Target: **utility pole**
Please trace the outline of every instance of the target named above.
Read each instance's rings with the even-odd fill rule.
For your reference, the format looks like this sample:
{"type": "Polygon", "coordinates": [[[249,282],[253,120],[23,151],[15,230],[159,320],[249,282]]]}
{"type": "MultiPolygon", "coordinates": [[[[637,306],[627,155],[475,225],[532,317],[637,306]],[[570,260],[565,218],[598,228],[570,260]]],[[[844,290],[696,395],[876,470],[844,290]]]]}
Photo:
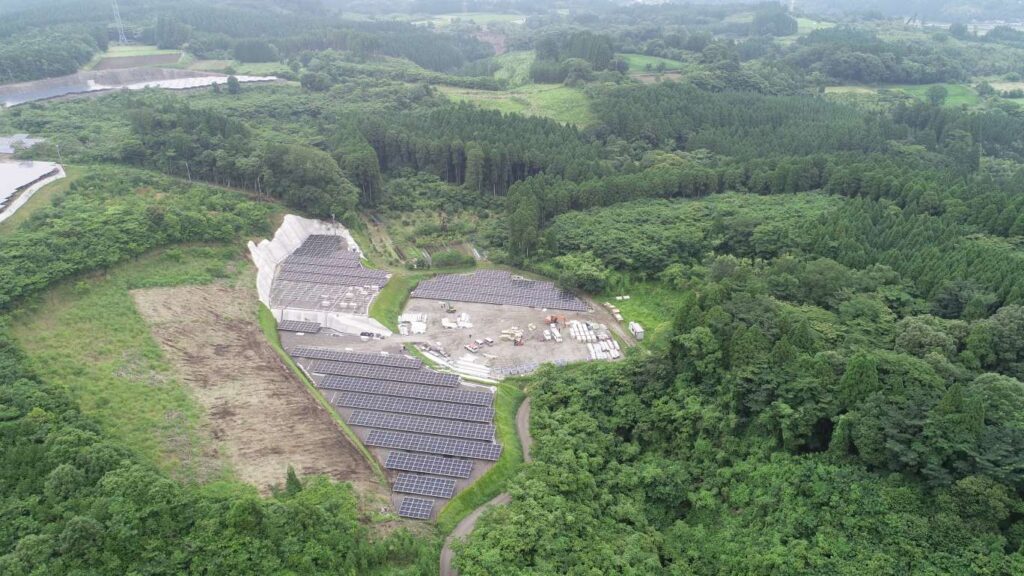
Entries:
{"type": "Polygon", "coordinates": [[[127,44],[127,40],[124,29],[123,22],[120,15],[119,8],[117,0],[113,0],[113,9],[115,18],[115,22],[118,30],[119,40],[118,38],[119,43],[123,45],[127,44]]]}

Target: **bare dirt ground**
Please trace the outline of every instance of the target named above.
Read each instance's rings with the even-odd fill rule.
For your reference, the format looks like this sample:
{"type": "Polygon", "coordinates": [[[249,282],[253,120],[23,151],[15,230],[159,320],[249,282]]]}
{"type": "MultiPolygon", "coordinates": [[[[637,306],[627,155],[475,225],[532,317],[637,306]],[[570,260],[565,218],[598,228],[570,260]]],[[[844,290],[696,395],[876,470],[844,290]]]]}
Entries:
{"type": "Polygon", "coordinates": [[[177,63],[181,58],[181,53],[171,53],[169,54],[159,54],[140,56],[132,56],[106,57],[100,60],[93,68],[93,70],[126,69],[131,68],[149,66],[172,65],[177,63]]]}
{"type": "Polygon", "coordinates": [[[376,480],[365,460],[339,429],[329,415],[282,363],[266,341],[256,322],[253,307],[256,297],[251,289],[215,284],[204,286],[189,286],[135,290],[132,295],[139,312],[150,326],[154,336],[206,412],[212,436],[226,455],[238,477],[268,494],[270,486],[283,484],[288,466],[293,466],[299,475],[325,474],[336,480],[352,482],[363,496],[386,500],[388,493],[376,480]]]}

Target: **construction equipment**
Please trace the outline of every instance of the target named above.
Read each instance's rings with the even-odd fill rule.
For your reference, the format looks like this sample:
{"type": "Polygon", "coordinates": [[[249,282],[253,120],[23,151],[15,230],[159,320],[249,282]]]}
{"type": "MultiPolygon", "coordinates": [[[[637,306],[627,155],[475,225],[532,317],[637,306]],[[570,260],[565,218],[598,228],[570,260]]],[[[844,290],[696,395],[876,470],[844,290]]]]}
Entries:
{"type": "Polygon", "coordinates": [[[446,313],[453,314],[456,312],[456,309],[451,303],[447,302],[441,302],[441,306],[442,308],[446,313]]]}

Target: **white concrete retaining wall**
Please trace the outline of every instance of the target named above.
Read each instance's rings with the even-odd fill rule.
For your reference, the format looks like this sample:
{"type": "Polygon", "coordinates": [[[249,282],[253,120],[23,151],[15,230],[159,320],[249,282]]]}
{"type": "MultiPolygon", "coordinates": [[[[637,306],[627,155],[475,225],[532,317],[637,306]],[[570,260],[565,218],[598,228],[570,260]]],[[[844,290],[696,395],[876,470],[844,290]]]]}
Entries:
{"type": "Polygon", "coordinates": [[[344,333],[353,333],[370,332],[388,337],[393,333],[377,321],[367,316],[314,310],[279,308],[273,306],[271,300],[271,288],[279,265],[311,235],[330,235],[343,236],[350,249],[364,255],[349,232],[343,225],[305,218],[290,214],[285,216],[284,221],[271,240],[265,239],[257,243],[250,241],[248,245],[251,256],[257,268],[257,288],[260,301],[271,310],[278,321],[291,320],[318,322],[323,326],[344,333]]]}

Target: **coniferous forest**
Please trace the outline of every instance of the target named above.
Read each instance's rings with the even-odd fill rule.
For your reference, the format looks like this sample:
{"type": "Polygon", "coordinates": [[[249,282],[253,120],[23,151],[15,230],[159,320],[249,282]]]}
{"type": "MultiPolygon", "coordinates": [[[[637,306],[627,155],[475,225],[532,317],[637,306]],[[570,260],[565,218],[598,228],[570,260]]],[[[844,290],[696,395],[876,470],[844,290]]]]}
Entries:
{"type": "Polygon", "coordinates": [[[611,1],[273,0],[202,2],[123,0],[118,4],[128,43],[122,46],[108,2],[97,0],[0,0],[0,86],[87,71],[118,55],[179,53],[173,68],[237,78],[220,85],[189,90],[116,90],[0,108],[0,136],[27,133],[44,141],[10,158],[61,161],[71,176],[51,193],[41,193],[0,230],[0,574],[438,574],[439,553],[456,521],[501,492],[511,501],[485,510],[468,537],[453,544],[454,567],[463,575],[1024,575],[1024,98],[1024,15],[1013,2],[809,2],[792,10],[776,3],[703,1],[644,4],[611,1]],[[413,285],[431,271],[489,265],[549,278],[599,304],[619,296],[623,314],[644,324],[648,335],[620,361],[551,365],[509,382],[530,399],[531,462],[515,462],[482,488],[474,505],[437,523],[401,524],[366,506],[358,485],[290,472],[268,496],[231,478],[207,482],[182,478],[109,430],[83,392],[46,376],[17,329],[62,294],[90,294],[125,268],[168,257],[159,281],[174,285],[217,281],[244,264],[245,241],[270,236],[284,212],[344,222],[366,246],[372,264],[413,285]],[[239,83],[237,77],[273,75],[274,83],[239,83]]]}

